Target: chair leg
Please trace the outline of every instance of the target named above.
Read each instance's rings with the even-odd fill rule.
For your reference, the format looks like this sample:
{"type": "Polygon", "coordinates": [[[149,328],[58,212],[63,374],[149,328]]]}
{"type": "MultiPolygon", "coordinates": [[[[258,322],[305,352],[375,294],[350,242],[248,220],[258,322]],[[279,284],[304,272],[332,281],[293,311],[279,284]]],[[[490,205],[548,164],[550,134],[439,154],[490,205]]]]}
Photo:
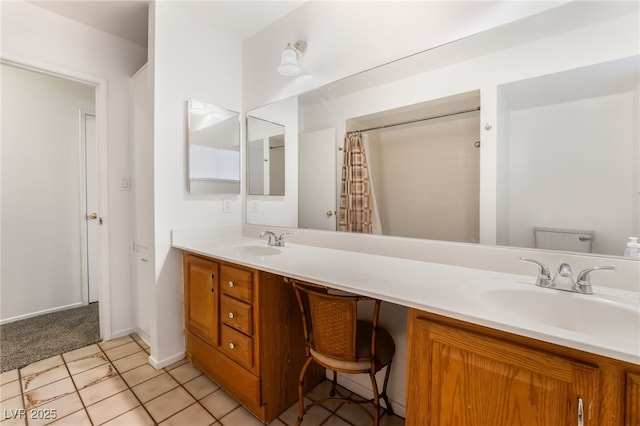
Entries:
{"type": "Polygon", "coordinates": [[[337,389],[337,373],[334,369],[333,373],[332,386],[329,395],[331,396],[329,397],[334,397],[336,395],[337,389]]]}
{"type": "Polygon", "coordinates": [[[385,412],[389,415],[393,415],[393,410],[388,398],[387,391],[387,386],[389,378],[391,367],[391,363],[390,361],[388,365],[387,363],[384,381],[383,385],[382,396],[385,402],[386,406],[387,407],[385,412]]]}
{"type": "Polygon", "coordinates": [[[375,377],[375,373],[369,372],[370,379],[371,379],[373,395],[374,413],[374,426],[379,426],[380,416],[380,404],[379,395],[376,378],[375,377]]]}
{"type": "Polygon", "coordinates": [[[313,360],[313,359],[310,355],[306,360],[300,372],[298,386],[299,408],[298,417],[296,422],[296,426],[300,426],[302,422],[305,413],[304,400],[304,379],[306,371],[313,360]]]}

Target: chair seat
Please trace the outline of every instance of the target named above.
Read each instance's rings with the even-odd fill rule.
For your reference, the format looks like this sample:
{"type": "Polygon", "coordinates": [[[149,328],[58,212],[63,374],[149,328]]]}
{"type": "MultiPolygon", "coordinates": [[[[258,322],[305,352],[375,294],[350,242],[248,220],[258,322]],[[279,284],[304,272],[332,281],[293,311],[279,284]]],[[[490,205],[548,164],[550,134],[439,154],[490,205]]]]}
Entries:
{"type": "MultiPolygon", "coordinates": [[[[311,355],[318,361],[331,369],[355,371],[368,371],[371,367],[371,348],[372,330],[373,326],[371,322],[358,320],[356,331],[356,355],[360,361],[348,361],[327,356],[311,349],[311,355]]],[[[378,326],[376,329],[376,346],[375,355],[376,361],[380,368],[388,364],[392,359],[395,352],[395,345],[393,339],[387,330],[378,326]]]]}

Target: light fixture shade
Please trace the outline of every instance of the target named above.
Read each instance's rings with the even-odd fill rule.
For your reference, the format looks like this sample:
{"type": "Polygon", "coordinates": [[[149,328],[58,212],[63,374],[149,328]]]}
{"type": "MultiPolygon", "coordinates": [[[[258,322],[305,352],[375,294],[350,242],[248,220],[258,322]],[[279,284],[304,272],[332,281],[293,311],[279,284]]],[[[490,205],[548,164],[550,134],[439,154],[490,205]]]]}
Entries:
{"type": "Polygon", "coordinates": [[[299,74],[301,70],[298,64],[298,56],[296,50],[290,46],[287,46],[282,53],[281,62],[277,70],[281,75],[289,76],[293,76],[299,74]]]}
{"type": "Polygon", "coordinates": [[[299,40],[294,44],[289,43],[284,50],[281,57],[281,62],[277,70],[281,75],[292,76],[299,74],[301,70],[297,60],[302,57],[306,50],[307,44],[304,40],[299,40]]]}

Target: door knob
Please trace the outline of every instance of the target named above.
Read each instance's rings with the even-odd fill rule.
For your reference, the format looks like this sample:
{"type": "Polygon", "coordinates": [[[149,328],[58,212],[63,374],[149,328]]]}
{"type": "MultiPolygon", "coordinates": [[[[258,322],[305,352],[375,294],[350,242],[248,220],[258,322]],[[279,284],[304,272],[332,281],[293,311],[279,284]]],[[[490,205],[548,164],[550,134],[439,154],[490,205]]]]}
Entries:
{"type": "Polygon", "coordinates": [[[328,210],[326,213],[327,217],[329,217],[333,216],[334,212],[332,210],[328,210]]]}
{"type": "Polygon", "coordinates": [[[87,216],[89,217],[87,218],[92,219],[96,219],[98,218],[98,214],[95,212],[93,212],[87,216]]]}

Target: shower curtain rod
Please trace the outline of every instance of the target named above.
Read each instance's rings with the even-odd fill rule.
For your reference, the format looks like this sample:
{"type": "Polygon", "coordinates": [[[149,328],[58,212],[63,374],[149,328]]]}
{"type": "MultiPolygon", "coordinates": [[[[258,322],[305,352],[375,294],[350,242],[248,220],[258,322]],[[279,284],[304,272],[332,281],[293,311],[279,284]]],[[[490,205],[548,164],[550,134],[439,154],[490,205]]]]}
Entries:
{"type": "Polygon", "coordinates": [[[450,113],[435,116],[407,121],[391,124],[374,127],[361,130],[356,130],[348,133],[357,132],[364,132],[392,127],[424,121],[456,115],[471,112],[480,111],[480,107],[476,107],[476,108],[450,113]]]}

